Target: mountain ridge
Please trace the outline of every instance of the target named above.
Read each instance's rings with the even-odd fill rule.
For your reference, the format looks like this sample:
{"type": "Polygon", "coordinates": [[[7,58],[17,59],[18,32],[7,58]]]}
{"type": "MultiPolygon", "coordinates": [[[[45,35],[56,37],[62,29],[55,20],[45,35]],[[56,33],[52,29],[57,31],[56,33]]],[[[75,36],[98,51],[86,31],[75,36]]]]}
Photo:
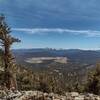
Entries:
{"type": "Polygon", "coordinates": [[[67,57],[70,61],[75,62],[87,63],[91,63],[93,64],[99,61],[100,61],[100,50],[93,50],[95,51],[91,50],[87,50],[75,49],[58,49],[60,50],[56,49],[41,48],[37,48],[33,49],[16,49],[16,50],[14,49],[12,50],[14,55],[15,55],[15,56],[17,60],[21,58],[21,62],[23,59],[35,57],[67,57]]]}

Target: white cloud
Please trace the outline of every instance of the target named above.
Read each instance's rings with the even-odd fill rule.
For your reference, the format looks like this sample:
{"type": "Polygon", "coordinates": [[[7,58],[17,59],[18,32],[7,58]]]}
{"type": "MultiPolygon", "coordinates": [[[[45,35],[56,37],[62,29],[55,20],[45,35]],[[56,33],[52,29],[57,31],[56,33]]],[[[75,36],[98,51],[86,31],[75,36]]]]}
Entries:
{"type": "Polygon", "coordinates": [[[56,28],[31,28],[33,29],[29,28],[12,28],[12,31],[17,31],[24,32],[28,34],[40,34],[40,35],[44,34],[48,34],[52,32],[55,32],[59,34],[64,34],[68,33],[76,35],[84,35],[90,37],[100,37],[100,31],[90,30],[74,30],[70,29],[56,28]]]}

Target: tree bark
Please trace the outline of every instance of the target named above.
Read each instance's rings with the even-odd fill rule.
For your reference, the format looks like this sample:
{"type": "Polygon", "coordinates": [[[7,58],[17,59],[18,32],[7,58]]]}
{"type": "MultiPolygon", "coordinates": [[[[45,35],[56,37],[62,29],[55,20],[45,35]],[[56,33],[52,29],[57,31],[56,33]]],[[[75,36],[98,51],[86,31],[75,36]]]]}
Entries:
{"type": "Polygon", "coordinates": [[[6,87],[9,89],[13,89],[11,88],[16,89],[17,89],[17,83],[16,78],[16,74],[14,73],[12,67],[14,66],[11,64],[12,62],[11,58],[12,60],[12,55],[10,53],[10,46],[6,45],[5,44],[4,50],[5,48],[5,54],[4,52],[5,58],[4,56],[5,60],[4,58],[5,62],[5,77],[6,87]]]}

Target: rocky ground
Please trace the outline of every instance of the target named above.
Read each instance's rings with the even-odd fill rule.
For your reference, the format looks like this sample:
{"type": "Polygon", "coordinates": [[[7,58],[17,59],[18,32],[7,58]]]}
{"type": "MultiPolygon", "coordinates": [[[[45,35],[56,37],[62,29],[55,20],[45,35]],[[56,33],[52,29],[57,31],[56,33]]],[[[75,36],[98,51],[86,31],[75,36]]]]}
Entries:
{"type": "Polygon", "coordinates": [[[66,93],[64,96],[52,93],[45,93],[38,91],[26,91],[20,92],[18,91],[14,92],[8,91],[10,92],[6,92],[2,90],[1,92],[0,90],[0,100],[100,100],[100,96],[95,95],[91,94],[87,93],[89,94],[80,94],[76,92],[74,92],[66,93]]]}

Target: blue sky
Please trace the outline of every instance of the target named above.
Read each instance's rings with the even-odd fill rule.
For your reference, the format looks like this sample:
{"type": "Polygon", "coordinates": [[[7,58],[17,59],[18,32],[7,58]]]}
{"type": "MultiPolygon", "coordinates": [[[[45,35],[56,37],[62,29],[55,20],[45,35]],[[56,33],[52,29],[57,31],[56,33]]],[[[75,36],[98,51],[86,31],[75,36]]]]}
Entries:
{"type": "Polygon", "coordinates": [[[19,38],[22,42],[13,46],[13,48],[44,48],[46,47],[53,48],[78,49],[90,49],[94,50],[96,49],[100,49],[100,0],[0,0],[0,13],[1,13],[5,14],[8,25],[12,28],[12,35],[19,38]]]}

